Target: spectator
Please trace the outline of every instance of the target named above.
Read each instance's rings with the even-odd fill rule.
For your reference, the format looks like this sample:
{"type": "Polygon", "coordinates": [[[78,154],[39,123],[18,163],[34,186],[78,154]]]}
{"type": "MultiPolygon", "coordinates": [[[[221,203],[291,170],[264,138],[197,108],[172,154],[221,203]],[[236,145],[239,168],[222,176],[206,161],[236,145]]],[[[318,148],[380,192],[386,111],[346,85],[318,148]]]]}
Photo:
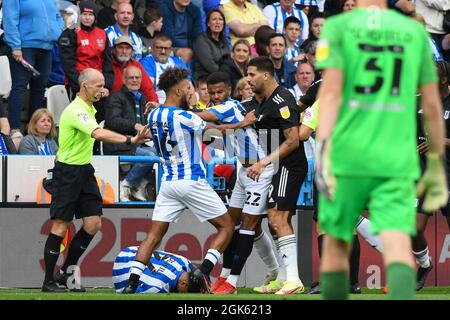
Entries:
{"type": "Polygon", "coordinates": [[[154,85],[148,75],[139,61],[132,60],[133,48],[133,42],[129,37],[125,36],[121,36],[115,40],[115,43],[112,52],[113,70],[115,75],[113,87],[112,91],[115,92],[120,91],[123,85],[123,70],[127,67],[132,66],[136,66],[141,70],[142,76],[141,87],[141,91],[145,96],[147,101],[156,103],[158,100],[154,87],[154,85]]]}
{"type": "Polygon", "coordinates": [[[163,15],[161,10],[157,8],[149,7],[151,8],[146,9],[143,16],[145,25],[139,32],[139,36],[141,37],[143,44],[143,56],[147,56],[151,51],[151,45],[153,41],[155,35],[161,31],[163,24],[163,15]]]}
{"type": "MultiPolygon", "coordinates": [[[[325,0],[296,0],[295,2],[298,8],[302,9],[308,17],[309,17],[318,13],[319,12],[324,12],[325,0]]],[[[335,1],[333,2],[337,2],[339,1],[335,1]]],[[[326,1],[329,2],[331,1],[326,1]]]]}
{"type": "Polygon", "coordinates": [[[286,40],[287,45],[285,57],[287,58],[287,60],[297,65],[298,61],[300,61],[302,57],[302,51],[300,47],[302,41],[301,36],[302,29],[300,20],[293,16],[287,18],[284,22],[284,28],[283,28],[286,40]]]}
{"type": "Polygon", "coordinates": [[[6,112],[5,111],[2,104],[2,100],[0,97],[0,150],[1,154],[5,155],[8,154],[16,154],[17,152],[17,147],[13,141],[10,136],[10,127],[6,112]]]}
{"type": "Polygon", "coordinates": [[[294,97],[297,102],[301,96],[305,95],[305,94],[313,82],[314,80],[314,69],[310,63],[306,62],[300,62],[297,67],[295,75],[296,85],[290,90],[294,97]]]}
{"type": "Polygon", "coordinates": [[[71,97],[74,98],[76,93],[80,91],[78,80],[79,75],[85,68],[93,68],[103,73],[105,80],[105,97],[109,96],[109,91],[113,86],[114,76],[111,57],[111,48],[105,31],[95,25],[97,7],[90,1],[84,1],[80,3],[80,27],[75,29],[65,29],[62,33],[58,41],[62,67],[66,76],[66,81],[71,93],[71,97]]]}
{"type": "Polygon", "coordinates": [[[310,30],[309,35],[307,39],[302,42],[301,48],[306,51],[305,49],[308,44],[313,41],[317,41],[319,39],[322,27],[325,22],[325,19],[323,15],[319,14],[314,16],[311,19],[310,30]]]}
{"type": "Polygon", "coordinates": [[[3,25],[5,33],[4,38],[12,51],[8,55],[12,81],[12,87],[8,102],[9,109],[8,118],[12,129],[11,134],[12,139],[21,137],[20,129],[21,125],[20,119],[28,84],[30,91],[30,97],[27,115],[31,116],[36,109],[44,105],[44,93],[51,69],[51,50],[63,29],[63,20],[53,0],[36,0],[27,2],[11,1],[6,1],[3,5],[3,25]],[[34,75],[23,64],[24,60],[32,65],[41,75],[34,75]]]}
{"type": "Polygon", "coordinates": [[[343,12],[347,12],[353,10],[356,6],[356,0],[344,0],[343,3],[342,10],[343,12]]]}
{"type": "Polygon", "coordinates": [[[123,2],[118,5],[117,10],[114,16],[115,17],[116,23],[112,25],[105,29],[107,35],[109,39],[111,45],[114,45],[114,40],[121,36],[128,36],[132,40],[133,48],[133,58],[139,61],[142,57],[142,40],[135,32],[131,31],[130,26],[132,21],[134,17],[133,8],[131,4],[123,2]]]}
{"type": "Polygon", "coordinates": [[[286,45],[286,41],[283,35],[279,33],[273,33],[269,38],[269,43],[268,47],[269,55],[270,60],[274,63],[275,75],[274,77],[278,84],[282,85],[288,89],[293,88],[296,83],[295,78],[296,69],[295,65],[288,61],[285,57],[286,45]]]}
{"type": "Polygon", "coordinates": [[[205,75],[197,78],[195,82],[196,94],[198,97],[196,104],[196,109],[201,110],[203,110],[209,105],[210,101],[210,97],[207,88],[207,75],[205,75]]]}
{"type": "Polygon", "coordinates": [[[255,42],[252,46],[251,53],[252,56],[268,56],[267,45],[268,47],[268,41],[271,34],[276,33],[274,29],[267,25],[263,25],[257,29],[254,36],[255,40],[255,42]]]}
{"type": "Polygon", "coordinates": [[[230,82],[231,80],[233,91],[237,83],[242,77],[246,76],[248,62],[251,56],[251,49],[250,45],[248,41],[244,39],[240,39],[235,42],[232,48],[232,59],[227,61],[227,64],[223,66],[223,70],[230,76],[230,82]]]}
{"type": "MultiPolygon", "coordinates": [[[[112,130],[125,135],[133,135],[143,129],[147,124],[147,120],[145,115],[146,107],[146,100],[144,95],[140,92],[142,76],[141,70],[135,66],[130,66],[124,69],[123,78],[124,84],[120,91],[113,93],[108,102],[108,106],[105,117],[105,128],[112,130]]],[[[144,177],[150,177],[153,165],[146,163],[138,163],[134,165],[125,178],[120,184],[120,201],[130,201],[131,196],[135,199],[141,201],[146,201],[145,192],[145,188],[148,182],[144,177]]],[[[118,155],[130,154],[128,155],[150,156],[155,154],[150,147],[143,145],[114,144],[108,143],[104,143],[103,148],[105,154],[118,155]]]]}
{"type": "Polygon", "coordinates": [[[208,13],[206,18],[207,24],[206,32],[199,35],[194,43],[195,61],[195,76],[197,77],[219,71],[224,63],[231,58],[230,56],[231,52],[225,34],[225,17],[221,11],[216,8],[208,13]]]}
{"type": "Polygon", "coordinates": [[[164,19],[164,23],[161,31],[171,39],[174,50],[174,54],[182,59],[187,64],[191,61],[193,54],[192,50],[194,41],[202,33],[201,18],[201,14],[200,9],[190,2],[192,0],[165,0],[165,1],[160,8],[163,13],[164,19]]]}
{"type": "Polygon", "coordinates": [[[416,8],[416,12],[420,14],[424,17],[426,29],[430,34],[433,40],[435,41],[439,48],[439,50],[442,50],[442,43],[444,38],[447,33],[443,28],[443,24],[444,14],[447,10],[450,10],[450,1],[426,0],[416,0],[415,3],[416,8]]]}
{"type": "Polygon", "coordinates": [[[222,10],[225,16],[228,25],[229,23],[231,40],[233,45],[239,39],[246,39],[252,46],[255,42],[254,35],[256,31],[260,26],[269,24],[262,11],[255,5],[244,0],[231,0],[224,5],[222,10]]]}
{"type": "Polygon", "coordinates": [[[239,101],[244,101],[249,99],[253,97],[254,93],[251,88],[248,82],[246,77],[242,77],[237,83],[233,93],[233,98],[239,101]]]}
{"type": "Polygon", "coordinates": [[[40,108],[35,111],[32,116],[28,125],[28,134],[21,141],[19,148],[19,153],[22,154],[47,155],[56,155],[58,149],[58,145],[56,141],[56,128],[53,117],[50,111],[45,108],[40,108]]]}
{"type": "MultiPolygon", "coordinates": [[[[414,4],[412,1],[408,0],[388,0],[388,4],[390,8],[394,9],[403,13],[407,15],[412,16],[415,14],[416,8],[415,3],[420,2],[422,0],[415,0],[414,4]]],[[[443,1],[435,0],[430,0],[433,2],[437,3],[443,1]]],[[[429,2],[428,0],[426,1],[429,2]]]]}
{"type": "Polygon", "coordinates": [[[320,14],[317,15],[311,18],[311,23],[309,27],[309,34],[308,39],[304,40],[301,46],[302,49],[306,51],[306,47],[312,42],[319,40],[321,30],[322,30],[323,25],[325,22],[325,18],[320,14]]]}
{"type": "MultiPolygon", "coordinates": [[[[106,6],[101,9],[98,14],[98,18],[97,23],[98,27],[105,29],[116,24],[116,20],[115,15],[120,4],[124,3],[126,4],[130,4],[130,0],[111,0],[110,6],[106,6]]],[[[139,31],[142,26],[141,25],[140,19],[138,15],[135,15],[132,20],[130,27],[131,30],[136,33],[139,31]]]]}
{"type": "Polygon", "coordinates": [[[167,36],[163,34],[158,34],[155,38],[152,45],[152,54],[142,59],[140,62],[144,68],[150,78],[153,82],[155,90],[157,94],[160,104],[162,104],[166,97],[164,91],[158,89],[159,78],[161,74],[165,71],[167,67],[172,67],[177,66],[181,68],[188,68],[182,59],[176,56],[171,56],[172,50],[172,43],[171,39],[167,36]]]}
{"type": "Polygon", "coordinates": [[[307,15],[299,8],[294,8],[294,0],[281,0],[279,2],[269,5],[264,8],[264,14],[269,22],[269,24],[275,31],[279,33],[283,32],[284,21],[289,17],[294,16],[300,20],[302,33],[302,39],[304,40],[308,38],[309,28],[309,24],[307,15]]]}

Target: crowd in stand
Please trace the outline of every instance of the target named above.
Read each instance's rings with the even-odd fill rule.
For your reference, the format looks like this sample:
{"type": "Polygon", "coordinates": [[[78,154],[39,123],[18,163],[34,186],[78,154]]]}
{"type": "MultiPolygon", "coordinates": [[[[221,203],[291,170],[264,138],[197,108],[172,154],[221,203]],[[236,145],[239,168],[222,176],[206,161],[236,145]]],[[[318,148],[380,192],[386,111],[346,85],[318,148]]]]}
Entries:
{"type": "MultiPolygon", "coordinates": [[[[50,0],[20,1],[0,0],[0,55],[7,55],[12,79],[12,88],[6,106],[2,108],[3,121],[2,130],[14,143],[16,151],[26,150],[19,144],[23,134],[31,132],[29,123],[35,111],[46,106],[45,89],[54,85],[65,85],[71,101],[78,92],[78,76],[85,68],[93,68],[102,72],[105,78],[105,91],[102,99],[95,104],[97,122],[105,121],[105,127],[130,135],[140,126],[146,124],[145,110],[163,103],[166,95],[158,87],[159,77],[167,67],[177,66],[189,69],[196,92],[189,101],[191,107],[202,110],[210,104],[205,84],[207,76],[215,71],[224,71],[230,76],[235,99],[244,100],[253,95],[245,80],[247,64],[252,57],[266,55],[274,62],[277,81],[291,91],[302,108],[310,107],[314,101],[321,75],[314,67],[316,45],[323,25],[328,16],[355,9],[356,0],[282,0],[278,1],[214,0],[193,1],[187,0],[99,0],[95,1],[75,0],[50,0]],[[126,70],[131,69],[140,76],[138,88],[131,89],[126,70]],[[114,119],[127,114],[128,125],[118,125],[114,119]],[[122,100],[128,102],[116,104],[122,100]]],[[[401,0],[388,0],[389,6],[407,15],[413,16],[425,23],[436,60],[450,59],[450,38],[442,23],[445,11],[449,9],[447,1],[401,0]]],[[[135,150],[105,146],[104,154],[136,154],[135,150]]],[[[42,147],[49,139],[57,141],[57,137],[51,135],[41,139],[41,154],[55,154],[54,148],[46,149],[42,147]]],[[[126,178],[121,187],[126,201],[131,191],[123,188],[130,186],[126,178]]],[[[153,154],[152,147],[146,146],[147,153],[153,154]]],[[[54,126],[51,115],[47,115],[54,126]]],[[[97,147],[93,153],[100,152],[97,147]]],[[[130,190],[135,190],[135,183],[130,190]]]]}

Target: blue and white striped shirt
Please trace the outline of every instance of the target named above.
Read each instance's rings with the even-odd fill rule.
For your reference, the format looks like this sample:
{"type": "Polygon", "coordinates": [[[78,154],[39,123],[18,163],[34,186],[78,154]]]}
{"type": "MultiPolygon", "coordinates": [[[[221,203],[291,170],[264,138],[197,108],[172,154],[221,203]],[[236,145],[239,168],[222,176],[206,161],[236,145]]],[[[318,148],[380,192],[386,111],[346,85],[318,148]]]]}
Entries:
{"type": "Polygon", "coordinates": [[[433,56],[433,57],[436,62],[440,61],[443,61],[443,57],[434,39],[430,37],[429,36],[429,40],[433,56]]]}
{"type": "Polygon", "coordinates": [[[207,124],[202,119],[190,111],[185,111],[180,108],[172,106],[160,106],[149,113],[148,124],[155,147],[161,160],[163,172],[162,181],[189,180],[198,180],[206,177],[205,167],[202,161],[202,134],[207,124]]]}
{"type": "MultiPolygon", "coordinates": [[[[233,135],[228,139],[224,139],[225,143],[225,152],[227,159],[236,155],[241,163],[254,163],[260,159],[264,158],[266,155],[263,149],[260,145],[258,136],[255,130],[251,127],[246,127],[234,131],[233,135]]],[[[246,111],[240,102],[228,98],[226,101],[219,105],[208,108],[208,111],[214,113],[223,124],[234,124],[244,120],[246,111]]]]}
{"type": "MultiPolygon", "coordinates": [[[[143,47],[142,40],[139,36],[130,30],[129,31],[129,36],[131,39],[133,43],[133,59],[136,60],[140,60],[142,57],[142,51],[143,47]]],[[[122,35],[117,25],[118,24],[115,24],[105,29],[106,34],[109,40],[112,47],[114,46],[114,43],[116,39],[122,35]]]]}
{"type": "Polygon", "coordinates": [[[285,11],[284,11],[279,2],[271,5],[266,6],[263,10],[264,14],[268,20],[270,26],[279,33],[283,33],[283,24],[287,17],[294,16],[300,20],[302,32],[301,38],[304,40],[308,38],[309,32],[309,22],[307,17],[305,13],[301,9],[293,7],[291,15],[289,14],[285,11]]]}
{"type": "Polygon", "coordinates": [[[307,6],[317,6],[319,12],[323,12],[324,10],[325,0],[296,0],[295,3],[296,5],[307,6]]]}
{"type": "MultiPolygon", "coordinates": [[[[194,269],[192,262],[184,257],[175,254],[157,250],[153,252],[150,261],[154,268],[153,273],[147,266],[140,278],[138,287],[136,293],[164,293],[175,292],[178,281],[183,272],[189,272],[194,269]]],[[[135,258],[138,248],[137,246],[124,248],[117,256],[114,263],[112,273],[112,278],[116,292],[120,293],[128,283],[130,272],[130,267],[135,258]]]]}

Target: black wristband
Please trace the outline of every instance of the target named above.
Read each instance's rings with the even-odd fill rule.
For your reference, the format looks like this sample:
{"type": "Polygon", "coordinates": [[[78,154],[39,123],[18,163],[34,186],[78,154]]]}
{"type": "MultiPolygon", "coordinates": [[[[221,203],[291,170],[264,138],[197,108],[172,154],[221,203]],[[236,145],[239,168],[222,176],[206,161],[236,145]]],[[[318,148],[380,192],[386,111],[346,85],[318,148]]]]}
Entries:
{"type": "Polygon", "coordinates": [[[131,145],[131,137],[130,136],[126,136],[126,145],[131,145]]]}

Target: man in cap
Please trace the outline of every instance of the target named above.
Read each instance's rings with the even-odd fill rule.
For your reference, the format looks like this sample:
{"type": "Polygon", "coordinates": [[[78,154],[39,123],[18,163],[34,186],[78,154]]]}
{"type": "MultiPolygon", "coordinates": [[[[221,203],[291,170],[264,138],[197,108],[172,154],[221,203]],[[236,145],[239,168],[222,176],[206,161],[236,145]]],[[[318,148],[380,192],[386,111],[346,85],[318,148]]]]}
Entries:
{"type": "Polygon", "coordinates": [[[139,61],[132,60],[133,50],[133,43],[131,39],[127,36],[120,36],[115,40],[113,49],[112,50],[112,54],[113,70],[115,75],[114,82],[112,90],[114,92],[120,91],[123,85],[123,73],[125,68],[132,66],[134,66],[140,69],[142,74],[142,78],[141,87],[140,91],[146,96],[146,100],[152,102],[157,102],[158,98],[155,92],[153,83],[149,76],[139,61]]]}

